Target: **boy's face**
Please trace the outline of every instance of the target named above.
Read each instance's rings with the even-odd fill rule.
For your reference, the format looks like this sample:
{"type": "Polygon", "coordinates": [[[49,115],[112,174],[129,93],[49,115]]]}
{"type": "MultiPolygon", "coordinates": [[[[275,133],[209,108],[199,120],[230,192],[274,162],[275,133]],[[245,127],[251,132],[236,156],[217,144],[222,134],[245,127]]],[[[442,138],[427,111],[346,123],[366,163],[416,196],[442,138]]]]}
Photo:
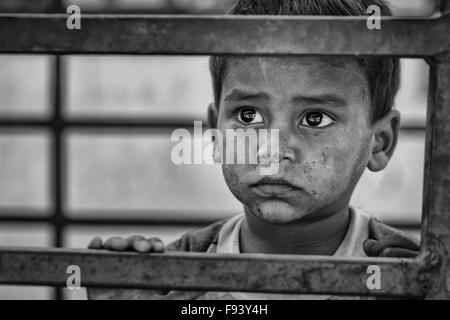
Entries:
{"type": "Polygon", "coordinates": [[[230,61],[228,71],[224,79],[217,123],[217,128],[223,132],[227,129],[279,129],[279,138],[280,160],[278,173],[273,176],[261,176],[256,165],[222,165],[225,179],[232,193],[244,204],[245,208],[266,221],[274,223],[289,223],[304,217],[314,219],[328,216],[347,206],[354,188],[369,161],[371,150],[372,133],[370,102],[367,80],[355,60],[340,58],[325,59],[317,58],[251,58],[236,58],[230,61]],[[262,178],[279,180],[274,183],[260,183],[262,178]],[[292,186],[277,185],[280,179],[292,186]]]}

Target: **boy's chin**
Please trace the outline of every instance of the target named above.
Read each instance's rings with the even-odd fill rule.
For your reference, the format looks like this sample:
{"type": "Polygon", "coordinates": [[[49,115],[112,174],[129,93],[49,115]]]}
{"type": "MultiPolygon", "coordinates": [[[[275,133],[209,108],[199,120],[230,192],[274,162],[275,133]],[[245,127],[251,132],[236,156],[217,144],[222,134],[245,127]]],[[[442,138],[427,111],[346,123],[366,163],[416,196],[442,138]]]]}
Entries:
{"type": "Polygon", "coordinates": [[[276,201],[267,201],[260,203],[251,211],[255,215],[259,218],[269,223],[278,224],[286,224],[298,221],[309,214],[306,210],[295,208],[284,202],[274,200],[276,201]]]}

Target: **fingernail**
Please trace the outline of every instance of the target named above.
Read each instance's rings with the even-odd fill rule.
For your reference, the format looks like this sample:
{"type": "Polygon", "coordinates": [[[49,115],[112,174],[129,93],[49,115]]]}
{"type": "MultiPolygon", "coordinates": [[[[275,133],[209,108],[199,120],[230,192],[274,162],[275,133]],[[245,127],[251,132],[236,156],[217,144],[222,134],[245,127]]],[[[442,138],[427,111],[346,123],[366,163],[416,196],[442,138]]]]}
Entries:
{"type": "Polygon", "coordinates": [[[151,250],[152,244],[148,241],[144,240],[140,240],[135,243],[135,249],[140,252],[147,252],[151,250]]]}
{"type": "Polygon", "coordinates": [[[112,249],[118,251],[124,251],[126,250],[128,246],[127,242],[123,239],[119,237],[114,237],[109,239],[110,242],[109,243],[112,249]]]}
{"type": "Polygon", "coordinates": [[[165,251],[164,250],[164,244],[161,242],[158,241],[154,243],[153,244],[154,251],[161,252],[165,251]]]}
{"type": "Polygon", "coordinates": [[[90,247],[99,248],[101,248],[103,246],[103,242],[101,238],[100,237],[96,237],[93,239],[92,240],[90,244],[90,247]]]}

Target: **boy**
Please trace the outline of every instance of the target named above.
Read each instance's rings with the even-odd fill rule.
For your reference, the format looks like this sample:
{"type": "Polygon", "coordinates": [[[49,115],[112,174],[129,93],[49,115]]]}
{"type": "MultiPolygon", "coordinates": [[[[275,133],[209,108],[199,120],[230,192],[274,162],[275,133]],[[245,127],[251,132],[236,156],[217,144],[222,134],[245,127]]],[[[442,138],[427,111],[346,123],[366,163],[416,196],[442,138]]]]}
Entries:
{"type": "MultiPolygon", "coordinates": [[[[392,109],[395,96],[399,86],[399,60],[395,58],[365,58],[261,57],[212,57],[210,62],[215,101],[208,110],[209,126],[224,132],[228,129],[276,129],[279,133],[279,170],[275,175],[261,176],[256,165],[244,164],[222,164],[226,184],[244,207],[244,214],[189,233],[168,246],[167,250],[217,253],[250,253],[355,256],[391,256],[414,257],[419,249],[417,243],[409,237],[350,207],[349,203],[353,190],[366,167],[375,172],[385,168],[394,151],[397,141],[400,117],[398,111],[392,109]]],[[[380,0],[239,0],[230,13],[238,15],[366,15],[367,8],[372,5],[379,6],[383,15],[392,15],[387,6],[380,0]]],[[[89,298],[161,299],[299,299],[312,296],[299,295],[216,292],[177,292],[158,293],[154,291],[89,289],[89,298]]],[[[97,237],[88,246],[92,249],[106,249],[118,251],[164,252],[164,245],[157,239],[134,236],[126,239],[112,238],[104,242],[97,237]]]]}

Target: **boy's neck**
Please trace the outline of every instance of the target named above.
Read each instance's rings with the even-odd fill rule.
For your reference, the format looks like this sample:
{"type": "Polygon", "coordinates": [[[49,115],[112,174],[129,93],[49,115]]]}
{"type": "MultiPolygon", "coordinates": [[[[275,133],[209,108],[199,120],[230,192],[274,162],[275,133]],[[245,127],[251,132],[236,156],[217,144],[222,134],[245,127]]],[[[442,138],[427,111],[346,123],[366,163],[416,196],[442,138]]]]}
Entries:
{"type": "Polygon", "coordinates": [[[246,218],[242,225],[240,232],[240,249],[242,253],[290,254],[307,255],[333,255],[336,251],[346,235],[350,220],[350,216],[348,206],[326,217],[311,221],[307,220],[289,224],[281,225],[273,224],[265,221],[252,214],[249,209],[245,208],[245,212],[246,218]]]}

